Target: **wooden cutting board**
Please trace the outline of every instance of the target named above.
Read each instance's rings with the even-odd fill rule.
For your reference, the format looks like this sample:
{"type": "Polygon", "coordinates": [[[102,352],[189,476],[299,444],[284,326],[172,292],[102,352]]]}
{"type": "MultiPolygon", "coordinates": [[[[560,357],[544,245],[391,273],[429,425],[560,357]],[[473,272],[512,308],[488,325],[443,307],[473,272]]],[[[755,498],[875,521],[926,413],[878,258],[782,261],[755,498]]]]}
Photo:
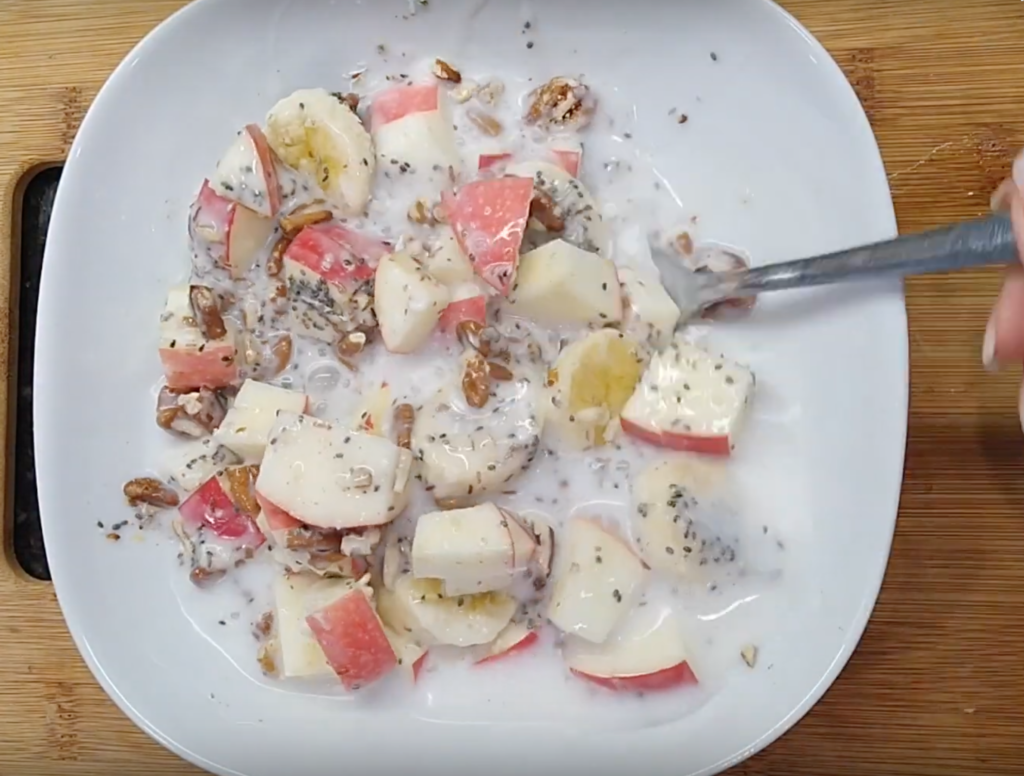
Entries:
{"type": "MultiPolygon", "coordinates": [[[[989,376],[980,367],[981,336],[999,281],[998,271],[978,271],[911,281],[907,290],[911,346],[911,413],[904,487],[897,534],[883,591],[864,639],[839,680],[810,714],[776,744],[735,770],[739,774],[1016,774],[1024,757],[1024,676],[1019,658],[1024,640],[1024,442],[1017,413],[1020,370],[989,376]]],[[[828,48],[847,72],[874,126],[890,177],[901,231],[918,230],[986,212],[989,193],[1006,173],[1016,149],[1024,145],[1024,3],[1013,0],[790,0],[784,3],[828,48]]],[[[5,528],[6,564],[0,564],[0,776],[141,772],[160,774],[199,773],[136,730],[99,688],[71,643],[50,584],[31,581],[14,569],[8,524],[5,528]]],[[[107,75],[138,40],[184,2],[175,0],[5,0],[0,12],[0,286],[17,279],[15,224],[23,182],[34,169],[63,159],[86,109],[107,75]]],[[[8,303],[0,308],[0,363],[10,363],[18,312],[8,303]]],[[[5,407],[11,367],[0,404],[5,407]]]]}

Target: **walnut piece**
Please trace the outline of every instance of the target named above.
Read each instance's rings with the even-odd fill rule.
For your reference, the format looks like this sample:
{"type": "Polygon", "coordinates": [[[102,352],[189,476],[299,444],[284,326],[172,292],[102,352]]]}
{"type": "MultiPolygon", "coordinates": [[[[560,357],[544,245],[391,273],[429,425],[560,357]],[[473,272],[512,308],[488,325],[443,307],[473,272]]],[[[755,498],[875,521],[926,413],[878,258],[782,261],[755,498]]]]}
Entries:
{"type": "Polygon", "coordinates": [[[340,339],[337,344],[335,349],[339,357],[349,359],[357,355],[363,351],[368,341],[367,333],[361,331],[353,331],[340,339]]]}
{"type": "Polygon", "coordinates": [[[482,408],[487,404],[490,394],[490,377],[488,365],[481,354],[474,354],[466,362],[462,379],[462,389],[467,402],[471,407],[482,408]]]}
{"type": "Polygon", "coordinates": [[[563,127],[572,125],[581,130],[590,123],[596,108],[596,101],[591,94],[590,88],[579,80],[566,77],[557,76],[529,94],[531,102],[525,118],[528,123],[552,127],[563,127]]]}
{"type": "Polygon", "coordinates": [[[184,393],[176,392],[165,386],[160,389],[157,402],[156,417],[157,424],[163,429],[196,438],[203,437],[213,432],[223,421],[226,414],[225,402],[218,392],[203,387],[194,392],[184,393]]]}
{"type": "Polygon", "coordinates": [[[423,198],[418,198],[410,207],[407,213],[408,220],[413,223],[432,226],[436,223],[434,216],[434,209],[428,201],[423,198]]]}
{"type": "Polygon", "coordinates": [[[123,487],[123,493],[131,506],[146,505],[161,508],[170,508],[178,505],[179,501],[177,493],[158,479],[150,477],[141,477],[128,481],[123,487]]]}
{"type": "Polygon", "coordinates": [[[282,217],[280,220],[281,229],[286,237],[293,238],[303,229],[308,226],[327,221],[332,218],[331,210],[321,209],[314,210],[305,210],[294,212],[282,217]]]}
{"type": "Polygon", "coordinates": [[[206,338],[212,340],[218,340],[227,335],[227,329],[215,294],[208,286],[192,285],[190,289],[190,299],[194,314],[200,329],[206,338]]]}
{"type": "Polygon", "coordinates": [[[228,494],[235,506],[241,511],[249,515],[257,515],[261,511],[255,496],[254,485],[259,472],[259,465],[247,465],[245,466],[229,467],[223,473],[228,485],[228,494]]]}
{"type": "Polygon", "coordinates": [[[435,60],[433,67],[433,74],[440,80],[447,81],[456,84],[460,84],[463,79],[459,71],[443,60],[439,58],[435,60]]]}
{"type": "Polygon", "coordinates": [[[395,407],[394,412],[394,419],[396,431],[396,444],[400,447],[407,449],[411,449],[411,438],[415,417],[415,410],[412,404],[404,403],[395,407]]]}
{"type": "Polygon", "coordinates": [[[492,361],[487,363],[488,375],[493,379],[498,381],[507,382],[511,381],[515,378],[512,372],[506,365],[492,361]]]}
{"type": "Polygon", "coordinates": [[[464,348],[469,347],[475,350],[486,358],[490,353],[490,349],[489,342],[480,336],[485,327],[477,321],[469,320],[465,320],[458,323],[456,327],[456,336],[458,341],[464,348]]]}
{"type": "Polygon", "coordinates": [[[358,109],[361,97],[358,94],[350,92],[349,93],[333,92],[332,95],[333,96],[348,107],[354,114],[358,109]]]}
{"type": "Polygon", "coordinates": [[[565,221],[562,215],[561,209],[548,193],[536,188],[530,206],[529,214],[531,218],[536,220],[547,232],[560,233],[565,230],[565,221]]]}
{"type": "Polygon", "coordinates": [[[500,121],[489,114],[475,109],[469,109],[466,114],[470,121],[485,134],[492,137],[498,137],[503,133],[504,129],[500,121]]]}

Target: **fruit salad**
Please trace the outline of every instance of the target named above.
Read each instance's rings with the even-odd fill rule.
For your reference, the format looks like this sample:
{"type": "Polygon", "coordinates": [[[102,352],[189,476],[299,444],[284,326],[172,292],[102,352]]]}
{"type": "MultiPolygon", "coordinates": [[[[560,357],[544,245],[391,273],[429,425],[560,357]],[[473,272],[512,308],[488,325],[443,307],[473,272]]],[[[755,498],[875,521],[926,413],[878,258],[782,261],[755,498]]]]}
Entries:
{"type": "MultiPolygon", "coordinates": [[[[692,581],[743,561],[708,509],[721,467],[742,441],[743,422],[755,390],[755,375],[739,362],[695,344],[652,264],[632,260],[588,180],[587,133],[601,116],[599,95],[579,77],[558,76],[517,96],[496,79],[466,78],[453,64],[436,59],[420,72],[344,93],[311,86],[283,96],[262,119],[241,127],[197,187],[187,220],[192,259],[189,282],[170,287],[156,325],[162,373],[154,419],[174,443],[158,472],[124,484],[125,497],[140,513],[171,526],[181,545],[182,573],[209,592],[250,563],[273,569],[273,607],[259,619],[252,659],[278,681],[311,676],[359,693],[390,676],[413,686],[431,661],[467,660],[485,672],[528,651],[549,650],[564,662],[565,675],[616,693],[663,691],[699,684],[685,625],[674,609],[646,607],[648,589],[659,580],[692,581]],[[608,516],[596,501],[557,495],[589,486],[572,480],[602,469],[631,472],[621,480],[629,518],[608,516]]],[[[674,240],[682,262],[705,254],[683,234],[674,240]]]]}

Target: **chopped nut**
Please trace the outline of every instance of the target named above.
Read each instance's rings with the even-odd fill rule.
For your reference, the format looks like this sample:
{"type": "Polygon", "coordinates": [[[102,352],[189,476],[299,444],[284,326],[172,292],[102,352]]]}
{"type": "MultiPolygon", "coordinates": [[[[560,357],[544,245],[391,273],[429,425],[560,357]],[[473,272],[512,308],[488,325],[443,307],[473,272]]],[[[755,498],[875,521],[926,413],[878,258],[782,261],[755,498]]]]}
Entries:
{"type": "Polygon", "coordinates": [[[477,99],[490,106],[495,106],[500,100],[505,90],[504,82],[496,79],[492,79],[478,89],[476,93],[477,99]]]}
{"type": "Polygon", "coordinates": [[[477,321],[465,320],[456,325],[456,331],[457,340],[464,348],[471,347],[486,358],[490,353],[490,347],[489,342],[480,336],[485,327],[477,321]]]}
{"type": "Polygon", "coordinates": [[[287,235],[283,235],[274,245],[266,266],[266,272],[269,277],[276,277],[282,272],[284,255],[291,243],[293,238],[287,235]]]}
{"type": "Polygon", "coordinates": [[[529,214],[531,218],[535,219],[546,231],[558,233],[563,232],[565,228],[565,222],[559,207],[548,193],[540,189],[535,189],[533,200],[531,201],[529,214]]]}
{"type": "Polygon", "coordinates": [[[265,638],[269,637],[272,633],[274,621],[274,615],[273,611],[268,611],[263,613],[254,626],[254,630],[258,637],[265,638]]]}
{"type": "Polygon", "coordinates": [[[261,511],[255,497],[254,486],[260,468],[255,465],[228,467],[223,473],[228,485],[229,495],[232,501],[239,510],[249,515],[257,515],[261,511]]]}
{"type": "Polygon", "coordinates": [[[758,653],[758,648],[754,645],[748,645],[743,647],[740,653],[741,657],[746,665],[750,668],[754,668],[756,664],[758,653]]]}
{"type": "Polygon", "coordinates": [[[430,204],[426,199],[418,198],[410,207],[407,214],[408,220],[414,223],[424,225],[434,225],[433,209],[430,204]]]}
{"type": "Polygon", "coordinates": [[[487,363],[487,370],[490,377],[495,380],[505,382],[512,381],[514,376],[511,370],[503,364],[491,361],[487,363]]]}
{"type": "Polygon", "coordinates": [[[257,661],[264,674],[270,676],[275,676],[277,673],[277,668],[273,653],[272,645],[268,644],[264,644],[260,646],[257,655],[257,661]]]}
{"type": "Polygon", "coordinates": [[[444,207],[441,203],[437,203],[432,206],[431,215],[436,224],[447,224],[448,220],[447,213],[444,207]]]}
{"type": "Polygon", "coordinates": [[[688,232],[684,231],[674,238],[673,246],[682,256],[689,257],[693,255],[694,249],[694,244],[692,238],[688,232]]]}
{"type": "Polygon", "coordinates": [[[394,420],[396,429],[397,445],[406,449],[411,449],[411,438],[415,417],[415,410],[412,404],[404,403],[397,406],[394,411],[394,420]]]}
{"type": "Polygon", "coordinates": [[[251,332],[245,332],[242,337],[242,355],[244,364],[251,367],[257,365],[262,359],[261,352],[262,348],[255,335],[251,332]]]}
{"type": "Polygon", "coordinates": [[[592,119],[596,104],[587,86],[578,80],[559,76],[552,79],[531,93],[531,103],[525,118],[528,123],[552,126],[563,126],[573,123],[578,128],[584,128],[592,119]]]}
{"type": "Polygon", "coordinates": [[[285,547],[290,550],[304,550],[321,553],[337,553],[340,549],[342,538],[342,532],[337,530],[308,527],[291,528],[285,535],[285,547]]]}
{"type": "Polygon", "coordinates": [[[179,497],[174,491],[158,479],[150,477],[140,477],[127,482],[123,487],[124,494],[131,506],[146,505],[163,508],[167,508],[177,506],[179,502],[179,497]]]}
{"type": "Polygon", "coordinates": [[[545,385],[547,387],[551,387],[555,385],[558,381],[559,377],[557,368],[550,368],[547,373],[545,385]]]}
{"type": "Polygon", "coordinates": [[[436,498],[435,503],[439,508],[443,510],[460,509],[471,505],[470,500],[465,497],[443,497],[441,498],[436,498]]]}
{"type": "Polygon", "coordinates": [[[476,93],[478,87],[475,83],[467,79],[463,79],[461,83],[450,92],[451,97],[457,104],[463,104],[469,101],[476,93]]]}
{"type": "Polygon", "coordinates": [[[209,287],[197,285],[191,285],[190,290],[190,300],[197,323],[204,336],[211,340],[218,340],[227,335],[227,329],[215,295],[209,287]]]}
{"type": "Polygon", "coordinates": [[[322,209],[294,212],[282,217],[280,221],[282,231],[286,237],[294,238],[301,230],[308,226],[327,221],[333,217],[331,211],[322,209]]]}
{"type": "Polygon", "coordinates": [[[357,355],[362,352],[366,345],[368,340],[366,333],[362,331],[354,331],[341,338],[338,342],[335,348],[337,355],[342,359],[349,359],[357,355]]]}
{"type": "Polygon", "coordinates": [[[196,566],[190,572],[190,581],[198,587],[205,587],[213,584],[225,576],[226,572],[225,570],[207,568],[196,566]]]}
{"type": "Polygon", "coordinates": [[[225,404],[220,394],[207,388],[188,393],[177,393],[164,385],[158,396],[156,412],[157,425],[166,430],[197,438],[205,436],[212,432],[222,423],[226,413],[225,404]]]}
{"type": "Polygon", "coordinates": [[[271,347],[271,352],[274,357],[275,375],[279,374],[285,370],[291,361],[293,346],[291,334],[283,333],[276,339],[271,347]]]}
{"type": "Polygon", "coordinates": [[[341,102],[350,108],[350,110],[354,113],[359,109],[360,97],[358,94],[352,93],[333,92],[332,95],[341,102]]]}
{"type": "Polygon", "coordinates": [[[461,83],[462,79],[461,73],[446,62],[438,58],[434,61],[433,70],[434,75],[440,80],[448,81],[457,84],[461,83]]]}
{"type": "Polygon", "coordinates": [[[106,534],[106,538],[110,541],[115,542],[119,541],[121,537],[119,534],[112,532],[106,534]]]}
{"type": "Polygon", "coordinates": [[[490,395],[490,379],[488,365],[481,354],[475,354],[467,360],[462,379],[462,389],[468,404],[475,408],[481,408],[486,405],[490,395]]]}
{"type": "Polygon", "coordinates": [[[504,129],[501,123],[495,118],[489,114],[478,110],[471,109],[467,111],[467,116],[474,125],[487,135],[494,137],[501,135],[504,129]]]}

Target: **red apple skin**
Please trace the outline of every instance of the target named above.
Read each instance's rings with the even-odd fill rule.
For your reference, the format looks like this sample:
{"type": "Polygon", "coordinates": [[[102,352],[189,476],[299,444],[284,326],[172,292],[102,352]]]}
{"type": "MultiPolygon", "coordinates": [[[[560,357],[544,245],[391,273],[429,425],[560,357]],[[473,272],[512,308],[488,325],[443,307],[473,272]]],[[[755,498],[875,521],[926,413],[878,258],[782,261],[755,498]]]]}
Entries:
{"type": "Polygon", "coordinates": [[[202,387],[213,389],[221,388],[233,385],[238,381],[238,368],[235,362],[235,346],[230,344],[208,346],[201,352],[195,349],[177,348],[160,348],[159,355],[164,369],[167,385],[174,390],[193,390],[202,387]]]}
{"type": "Polygon", "coordinates": [[[665,690],[688,685],[698,685],[698,680],[688,663],[684,661],[674,666],[648,674],[622,677],[606,677],[587,674],[575,669],[570,669],[571,673],[575,676],[615,692],[651,692],[665,690]]]}
{"type": "Polygon", "coordinates": [[[323,651],[328,663],[339,677],[344,687],[349,690],[356,690],[381,678],[397,666],[397,659],[374,609],[364,593],[359,590],[353,590],[327,606],[308,616],[306,622],[323,651]]]}
{"type": "Polygon", "coordinates": [[[255,124],[248,124],[245,128],[253,143],[263,174],[268,193],[268,202],[270,209],[270,216],[274,217],[280,210],[281,202],[280,188],[275,165],[275,157],[264,134],[259,126],[255,124]]]}
{"type": "Polygon", "coordinates": [[[581,160],[582,155],[580,151],[572,150],[554,150],[552,153],[555,159],[556,164],[561,167],[570,175],[575,178],[578,177],[581,160]]]}
{"type": "Polygon", "coordinates": [[[268,528],[271,532],[275,532],[279,530],[291,530],[297,528],[302,528],[305,524],[287,512],[276,505],[257,492],[256,499],[266,520],[268,528]]]}
{"type": "Polygon", "coordinates": [[[428,654],[428,652],[424,652],[413,664],[412,671],[414,683],[418,681],[421,672],[425,665],[428,654]]]}
{"type": "Polygon", "coordinates": [[[205,527],[221,539],[236,543],[241,547],[259,548],[264,543],[265,539],[255,522],[254,517],[240,510],[234,503],[222,485],[218,477],[214,475],[188,497],[179,507],[179,513],[184,524],[191,528],[205,527]]]}
{"type": "Polygon", "coordinates": [[[487,299],[484,294],[450,303],[441,313],[438,324],[439,330],[446,333],[454,333],[458,324],[464,321],[473,321],[485,326],[486,322],[486,311],[487,299]]]}
{"type": "Polygon", "coordinates": [[[656,446],[679,451],[697,453],[727,457],[731,455],[731,446],[729,437],[722,435],[703,435],[651,430],[624,417],[620,417],[620,422],[623,433],[656,446]]]}
{"type": "Polygon", "coordinates": [[[512,158],[512,155],[508,153],[499,153],[495,154],[481,154],[478,158],[478,171],[486,170],[512,158]]]}
{"type": "Polygon", "coordinates": [[[427,85],[397,86],[376,95],[370,107],[370,122],[372,127],[376,129],[416,113],[437,111],[439,104],[439,87],[436,83],[427,85]]]}
{"type": "Polygon", "coordinates": [[[529,631],[524,637],[507,649],[497,654],[488,656],[476,661],[476,666],[503,660],[514,655],[528,650],[539,642],[539,635],[537,631],[529,631]]]}

